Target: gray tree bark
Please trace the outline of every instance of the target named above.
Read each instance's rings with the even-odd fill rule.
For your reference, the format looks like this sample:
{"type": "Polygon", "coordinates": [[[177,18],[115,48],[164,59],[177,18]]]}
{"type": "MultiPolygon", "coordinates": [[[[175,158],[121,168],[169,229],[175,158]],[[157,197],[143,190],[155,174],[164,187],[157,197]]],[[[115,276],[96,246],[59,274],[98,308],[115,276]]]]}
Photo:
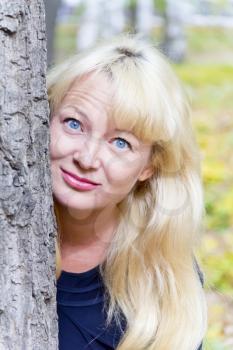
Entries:
{"type": "Polygon", "coordinates": [[[55,222],[53,212],[52,194],[50,180],[48,149],[49,140],[48,127],[48,108],[45,84],[46,62],[46,49],[44,7],[43,0],[0,0],[0,105],[0,261],[0,350],[50,350],[57,349],[57,324],[55,284],[55,222]]]}

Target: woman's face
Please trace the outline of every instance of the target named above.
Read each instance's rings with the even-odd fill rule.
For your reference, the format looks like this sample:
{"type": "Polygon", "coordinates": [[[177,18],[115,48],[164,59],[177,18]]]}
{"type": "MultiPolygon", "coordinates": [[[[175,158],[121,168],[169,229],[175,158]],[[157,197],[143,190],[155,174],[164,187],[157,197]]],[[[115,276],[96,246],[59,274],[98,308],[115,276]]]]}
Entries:
{"type": "Polygon", "coordinates": [[[108,206],[114,206],[125,198],[137,181],[143,181],[153,173],[149,163],[151,146],[143,144],[140,140],[127,130],[117,130],[111,114],[111,105],[112,91],[110,83],[104,75],[98,74],[94,76],[90,75],[75,81],[52,117],[51,124],[51,165],[53,189],[54,196],[60,205],[76,210],[90,213],[92,211],[99,210],[108,206]],[[74,176],[94,182],[96,186],[81,182],[74,176]]]}

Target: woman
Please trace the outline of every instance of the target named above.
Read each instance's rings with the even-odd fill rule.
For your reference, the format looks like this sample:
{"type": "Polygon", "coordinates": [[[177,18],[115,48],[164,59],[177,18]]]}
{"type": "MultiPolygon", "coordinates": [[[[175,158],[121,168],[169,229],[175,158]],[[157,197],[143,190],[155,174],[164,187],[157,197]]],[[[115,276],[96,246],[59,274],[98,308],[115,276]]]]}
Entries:
{"type": "Polygon", "coordinates": [[[149,350],[198,350],[204,335],[206,322],[206,310],[204,297],[194,253],[203,212],[203,200],[200,173],[200,155],[191,129],[188,105],[178,81],[164,57],[147,43],[131,37],[122,37],[114,41],[74,57],[51,71],[48,78],[48,89],[51,112],[51,166],[54,198],[59,231],[58,248],[58,292],[59,342],[60,350],[86,349],[149,350]]]}

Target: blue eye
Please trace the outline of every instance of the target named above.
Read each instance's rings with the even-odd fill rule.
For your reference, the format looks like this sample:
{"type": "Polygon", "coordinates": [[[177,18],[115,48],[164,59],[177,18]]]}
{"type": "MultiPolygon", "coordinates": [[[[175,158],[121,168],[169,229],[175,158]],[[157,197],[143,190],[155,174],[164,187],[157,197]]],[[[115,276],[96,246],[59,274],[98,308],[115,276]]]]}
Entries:
{"type": "Polygon", "coordinates": [[[125,140],[122,138],[117,138],[113,141],[116,141],[117,147],[118,148],[122,149],[126,149],[125,145],[126,146],[128,146],[126,147],[131,149],[132,148],[129,142],[125,140]]]}
{"type": "Polygon", "coordinates": [[[68,118],[63,121],[68,125],[69,129],[70,128],[74,130],[80,129],[79,128],[81,125],[81,123],[77,120],[73,118],[68,118]]]}

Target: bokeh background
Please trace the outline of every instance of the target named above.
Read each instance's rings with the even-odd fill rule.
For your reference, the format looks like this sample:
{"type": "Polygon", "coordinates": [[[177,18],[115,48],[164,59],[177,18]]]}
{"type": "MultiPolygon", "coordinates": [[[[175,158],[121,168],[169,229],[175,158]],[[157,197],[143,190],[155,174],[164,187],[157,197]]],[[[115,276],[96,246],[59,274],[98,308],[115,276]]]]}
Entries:
{"type": "Polygon", "coordinates": [[[202,156],[202,172],[205,195],[205,203],[206,213],[203,224],[203,231],[201,247],[197,253],[200,262],[205,274],[205,288],[208,304],[208,312],[209,324],[204,346],[204,350],[233,350],[233,344],[233,160],[233,0],[85,0],[45,0],[48,43],[48,66],[52,65],[62,61],[69,56],[86,48],[91,47],[99,40],[103,38],[109,38],[122,32],[138,33],[142,36],[148,38],[168,56],[178,75],[184,83],[192,105],[192,119],[193,125],[202,156]]]}

